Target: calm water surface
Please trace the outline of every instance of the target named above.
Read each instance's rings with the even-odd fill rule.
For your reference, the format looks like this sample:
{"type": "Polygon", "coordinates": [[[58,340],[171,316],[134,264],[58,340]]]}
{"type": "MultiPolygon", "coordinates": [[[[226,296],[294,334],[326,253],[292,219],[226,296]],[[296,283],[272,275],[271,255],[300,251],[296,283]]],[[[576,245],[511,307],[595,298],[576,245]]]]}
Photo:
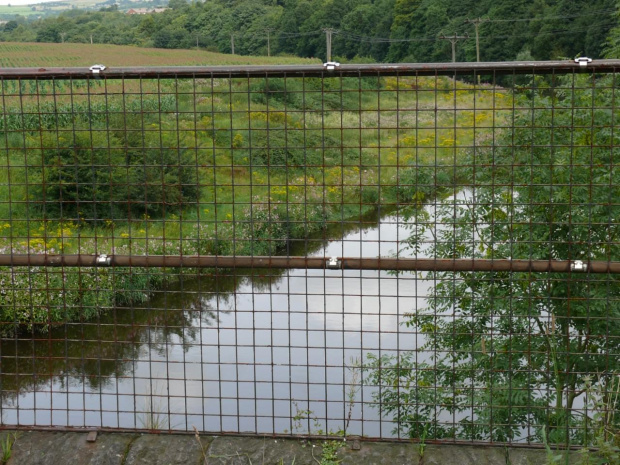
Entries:
{"type": "MultiPolygon", "coordinates": [[[[431,283],[408,274],[397,277],[385,271],[291,270],[284,273],[266,270],[240,271],[233,275],[185,279],[161,291],[141,308],[113,310],[95,323],[66,325],[39,339],[2,341],[2,411],[4,424],[171,429],[265,433],[299,432],[346,429],[351,434],[389,436],[394,424],[381,419],[372,402],[373,387],[361,387],[363,374],[357,366],[371,353],[379,355],[414,349],[419,343],[418,337],[402,325],[403,315],[424,305],[431,283]]],[[[320,243],[312,255],[360,257],[394,256],[409,233],[400,217],[388,215],[345,233],[341,240],[320,243]]]]}

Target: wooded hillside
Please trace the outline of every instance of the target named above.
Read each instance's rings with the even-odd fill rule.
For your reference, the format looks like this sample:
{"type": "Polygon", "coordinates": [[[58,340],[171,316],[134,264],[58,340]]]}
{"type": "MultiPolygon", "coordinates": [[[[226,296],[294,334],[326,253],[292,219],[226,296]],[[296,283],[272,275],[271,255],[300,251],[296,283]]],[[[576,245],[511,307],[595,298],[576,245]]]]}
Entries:
{"type": "Polygon", "coordinates": [[[616,47],[606,47],[609,40],[613,45],[616,34],[609,35],[618,22],[615,2],[611,0],[418,0],[211,0],[201,1],[170,0],[168,10],[162,13],[143,15],[129,15],[113,6],[98,12],[72,10],[55,17],[31,21],[19,17],[4,25],[0,38],[5,41],[103,43],[164,48],[198,48],[227,53],[233,52],[244,55],[291,54],[300,56],[325,58],[326,51],[325,28],[334,28],[333,56],[342,60],[397,62],[434,62],[451,60],[451,43],[440,37],[457,34],[468,39],[459,40],[456,46],[456,61],[476,61],[475,19],[478,23],[481,61],[572,58],[578,55],[600,58],[606,53],[614,56],[616,47]]]}

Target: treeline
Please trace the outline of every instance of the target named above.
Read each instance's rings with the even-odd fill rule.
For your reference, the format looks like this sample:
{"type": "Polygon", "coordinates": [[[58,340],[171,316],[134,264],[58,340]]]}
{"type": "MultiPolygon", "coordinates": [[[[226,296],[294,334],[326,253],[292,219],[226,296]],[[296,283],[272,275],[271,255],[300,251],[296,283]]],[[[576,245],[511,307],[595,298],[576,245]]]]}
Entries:
{"type": "Polygon", "coordinates": [[[326,57],[325,28],[334,28],[333,56],[341,60],[396,62],[424,62],[447,61],[451,60],[451,43],[442,37],[456,34],[470,38],[458,41],[456,48],[456,61],[476,61],[475,19],[478,27],[481,62],[521,59],[554,59],[584,55],[595,58],[603,56],[610,32],[618,23],[615,0],[276,0],[210,0],[202,1],[169,0],[169,10],[162,13],[145,15],[129,15],[113,7],[96,12],[72,10],[58,16],[30,22],[21,17],[4,25],[0,38],[5,41],[19,41],[101,43],[166,48],[198,48],[227,53],[256,55],[292,54],[307,57],[326,57]]]}

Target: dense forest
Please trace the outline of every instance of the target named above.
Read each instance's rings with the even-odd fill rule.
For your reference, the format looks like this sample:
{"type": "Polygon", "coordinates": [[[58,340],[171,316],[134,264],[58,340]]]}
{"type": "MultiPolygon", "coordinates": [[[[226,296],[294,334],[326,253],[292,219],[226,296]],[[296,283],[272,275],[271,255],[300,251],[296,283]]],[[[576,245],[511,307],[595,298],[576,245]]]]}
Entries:
{"type": "Polygon", "coordinates": [[[128,15],[115,5],[96,11],[71,10],[57,16],[33,20],[17,17],[4,25],[0,37],[4,41],[104,43],[164,48],[198,48],[228,53],[246,54],[263,55],[291,54],[306,57],[326,57],[325,28],[333,28],[333,56],[341,61],[436,62],[451,60],[451,43],[442,37],[457,34],[468,39],[459,40],[456,46],[456,61],[476,61],[476,27],[479,31],[480,61],[496,61],[520,59],[557,59],[583,55],[591,57],[614,56],[617,42],[613,33],[618,21],[617,6],[614,0],[344,0],[211,0],[201,1],[169,0],[169,10],[162,13],[143,15],[128,15]]]}

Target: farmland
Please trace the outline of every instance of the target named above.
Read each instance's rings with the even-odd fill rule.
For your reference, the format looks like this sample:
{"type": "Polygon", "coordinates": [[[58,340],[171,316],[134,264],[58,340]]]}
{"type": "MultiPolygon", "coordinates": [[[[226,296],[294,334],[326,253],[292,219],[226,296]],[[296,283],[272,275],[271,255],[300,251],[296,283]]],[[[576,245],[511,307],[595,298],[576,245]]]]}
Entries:
{"type": "Polygon", "coordinates": [[[29,6],[23,5],[25,6],[14,6],[0,5],[0,17],[13,17],[16,15],[26,16],[35,15],[40,15],[41,13],[34,10],[29,6]]]}
{"type": "Polygon", "coordinates": [[[102,63],[109,67],[142,66],[238,65],[283,64],[317,64],[320,60],[292,57],[263,57],[241,56],[194,50],[170,50],[99,44],[81,44],[67,43],[63,44],[41,43],[0,43],[0,67],[77,67],[90,66],[96,63],[102,63]]]}
{"type": "Polygon", "coordinates": [[[32,4],[23,4],[27,2],[4,2],[0,7],[0,18],[4,18],[11,19],[17,15],[38,17],[39,16],[46,16],[52,14],[57,14],[74,9],[97,9],[104,2],[101,0],[78,0],[62,1],[47,1],[42,3],[34,1],[32,4]]]}

